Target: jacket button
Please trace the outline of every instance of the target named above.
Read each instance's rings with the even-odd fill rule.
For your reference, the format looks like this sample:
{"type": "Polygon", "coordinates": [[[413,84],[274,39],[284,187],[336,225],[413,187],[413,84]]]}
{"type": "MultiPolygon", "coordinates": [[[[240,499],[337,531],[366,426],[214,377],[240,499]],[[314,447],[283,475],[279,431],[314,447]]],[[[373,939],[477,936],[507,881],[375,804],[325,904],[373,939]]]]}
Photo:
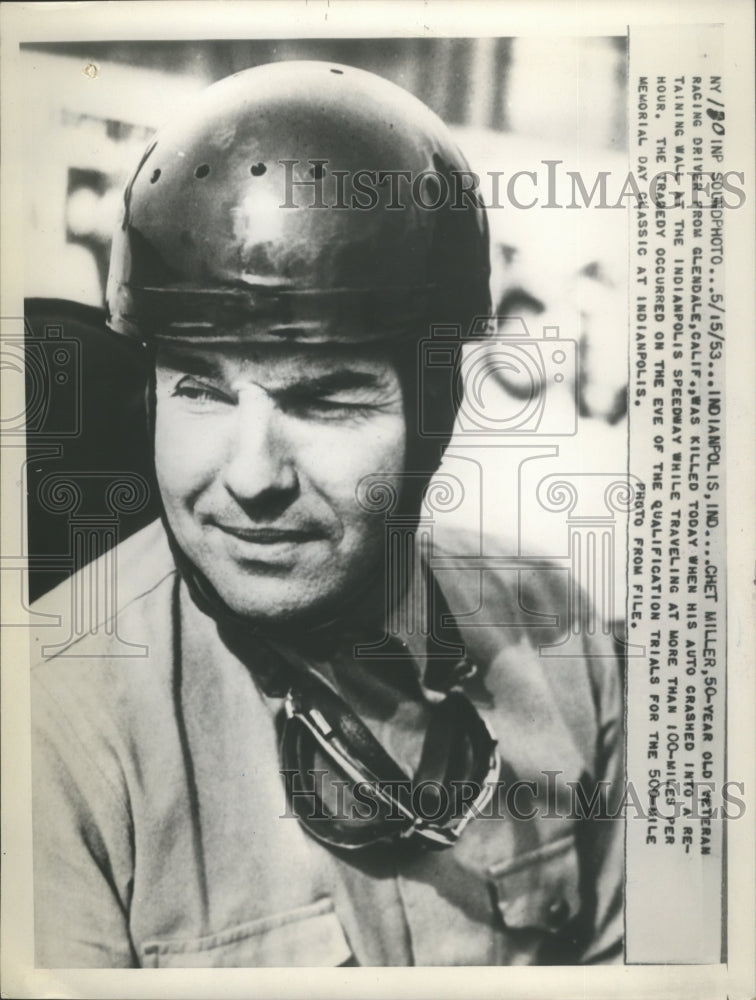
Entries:
{"type": "Polygon", "coordinates": [[[558,928],[566,921],[570,913],[570,907],[568,902],[563,896],[552,901],[549,905],[546,917],[548,926],[552,928],[558,928]]]}

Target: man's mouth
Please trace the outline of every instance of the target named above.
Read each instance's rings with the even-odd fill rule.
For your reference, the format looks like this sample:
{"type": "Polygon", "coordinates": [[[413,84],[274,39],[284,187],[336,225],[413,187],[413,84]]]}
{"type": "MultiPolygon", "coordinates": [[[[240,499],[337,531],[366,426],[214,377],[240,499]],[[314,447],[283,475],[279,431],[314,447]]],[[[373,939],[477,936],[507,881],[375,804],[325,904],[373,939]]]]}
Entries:
{"type": "Polygon", "coordinates": [[[282,528],[264,527],[254,528],[231,525],[218,522],[212,522],[223,532],[246,542],[262,545],[296,544],[324,538],[324,533],[314,528],[301,529],[297,528],[282,528]]]}

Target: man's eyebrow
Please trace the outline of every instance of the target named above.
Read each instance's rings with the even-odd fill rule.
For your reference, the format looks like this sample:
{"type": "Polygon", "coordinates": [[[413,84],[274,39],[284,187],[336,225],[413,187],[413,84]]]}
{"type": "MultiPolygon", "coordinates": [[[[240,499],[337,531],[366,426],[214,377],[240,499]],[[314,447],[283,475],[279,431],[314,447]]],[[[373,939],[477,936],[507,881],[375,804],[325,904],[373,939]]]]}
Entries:
{"type": "Polygon", "coordinates": [[[216,359],[207,355],[188,350],[183,350],[179,347],[171,345],[159,347],[157,355],[157,364],[171,368],[184,373],[200,376],[219,378],[222,373],[221,367],[216,359]]]}
{"type": "MultiPolygon", "coordinates": [[[[306,371],[290,379],[285,378],[281,384],[271,390],[277,395],[294,395],[303,394],[324,396],[337,392],[381,387],[385,381],[384,373],[355,368],[345,368],[334,371],[311,375],[306,371]]],[[[184,349],[175,345],[167,345],[159,349],[157,363],[183,373],[204,377],[219,379],[223,377],[223,366],[217,359],[207,354],[184,349]]]]}
{"type": "Polygon", "coordinates": [[[346,391],[364,388],[376,388],[381,386],[384,380],[381,374],[357,369],[345,369],[313,376],[304,375],[282,385],[275,390],[276,394],[289,395],[295,395],[302,393],[324,396],[341,391],[346,391]]]}

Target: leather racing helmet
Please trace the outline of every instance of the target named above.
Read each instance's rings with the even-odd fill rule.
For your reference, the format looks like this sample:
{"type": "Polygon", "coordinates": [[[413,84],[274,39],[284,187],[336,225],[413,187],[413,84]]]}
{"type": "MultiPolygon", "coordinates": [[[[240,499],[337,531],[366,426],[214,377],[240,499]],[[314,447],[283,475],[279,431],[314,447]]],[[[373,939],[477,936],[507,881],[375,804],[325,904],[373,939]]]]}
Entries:
{"type": "MultiPolygon", "coordinates": [[[[423,103],[389,81],[360,69],[323,62],[287,62],[254,67],[227,78],[206,89],[182,116],[166,125],[151,141],[124,192],[122,216],[113,241],[107,292],[107,324],[113,331],[147,344],[162,337],[203,342],[241,341],[321,343],[387,342],[422,365],[418,349],[435,324],[467,331],[473,317],[490,314],[488,232],[482,201],[469,188],[469,167],[446,127],[423,103]]],[[[417,407],[418,393],[439,399],[432,423],[444,430],[434,445],[446,445],[458,402],[453,387],[453,365],[425,370],[421,390],[415,377],[410,406],[417,407]]]]}

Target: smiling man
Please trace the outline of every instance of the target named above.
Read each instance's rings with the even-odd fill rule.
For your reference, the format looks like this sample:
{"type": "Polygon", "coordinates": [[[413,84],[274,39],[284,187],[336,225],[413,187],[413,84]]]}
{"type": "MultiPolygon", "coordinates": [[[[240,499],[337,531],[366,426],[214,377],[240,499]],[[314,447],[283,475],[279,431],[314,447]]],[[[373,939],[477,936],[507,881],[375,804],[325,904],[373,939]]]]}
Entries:
{"type": "Polygon", "coordinates": [[[353,346],[337,348],[247,347],[221,353],[209,349],[157,348],[155,464],[165,510],[179,548],[188,555],[230,610],[246,618],[271,623],[336,616],[365,585],[365,567],[380,567],[384,549],[383,520],[356,503],[355,485],[378,469],[396,484],[405,467],[406,430],[400,382],[396,368],[377,351],[353,346]]]}
{"type": "MultiPolygon", "coordinates": [[[[163,517],[118,547],[116,615],[35,666],[33,683],[36,960],[39,966],[126,967],[506,964],[605,961],[621,959],[622,824],[614,816],[623,762],[618,662],[588,634],[581,655],[543,656],[555,640],[554,623],[571,630],[559,572],[491,573],[482,588],[480,552],[462,572],[433,572],[425,494],[451,435],[458,401],[459,336],[489,312],[487,225],[478,200],[443,198],[467,164],[440,121],[410,95],[369,73],[325,63],[282,63],[246,71],[216,85],[152,141],[125,191],[122,221],[115,235],[108,289],[108,326],[143,353],[149,372],[148,400],[163,517]],[[399,204],[399,178],[414,196],[399,204]],[[434,359],[421,366],[430,337],[434,359]]],[[[76,579],[47,603],[59,607],[83,585],[76,579]]]]}

